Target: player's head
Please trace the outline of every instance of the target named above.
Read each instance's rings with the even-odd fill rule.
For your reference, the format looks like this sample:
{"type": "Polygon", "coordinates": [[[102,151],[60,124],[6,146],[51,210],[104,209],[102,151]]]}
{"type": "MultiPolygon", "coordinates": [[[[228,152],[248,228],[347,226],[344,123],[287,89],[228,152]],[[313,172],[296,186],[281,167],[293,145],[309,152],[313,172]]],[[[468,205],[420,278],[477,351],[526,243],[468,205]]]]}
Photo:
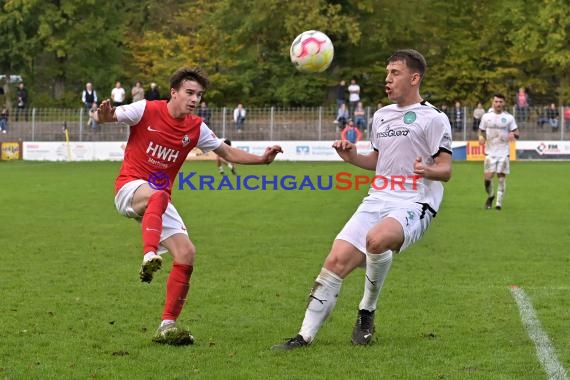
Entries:
{"type": "Polygon", "coordinates": [[[419,88],[427,66],[425,59],[420,53],[412,49],[397,50],[387,61],[387,75],[385,80],[386,84],[386,92],[389,99],[394,102],[400,105],[408,105],[418,101],[419,95],[419,88]]]}
{"type": "Polygon", "coordinates": [[[423,78],[425,72],[427,67],[426,61],[422,54],[417,51],[413,49],[402,49],[404,50],[399,50],[392,54],[392,56],[387,60],[388,64],[395,62],[403,62],[412,73],[417,73],[420,75],[420,79],[423,78]]]}
{"type": "Polygon", "coordinates": [[[492,103],[492,107],[495,113],[502,113],[505,105],[505,97],[503,94],[499,93],[495,93],[493,96],[492,103]]]}
{"type": "Polygon", "coordinates": [[[209,82],[207,76],[198,69],[193,69],[183,68],[176,71],[170,78],[170,94],[169,107],[173,109],[175,115],[189,114],[193,113],[196,107],[200,102],[209,82]]]}
{"type": "Polygon", "coordinates": [[[170,88],[173,89],[178,90],[181,86],[184,81],[193,81],[198,83],[202,86],[204,91],[208,88],[209,81],[205,73],[198,69],[181,68],[172,75],[170,79],[170,88]]]}

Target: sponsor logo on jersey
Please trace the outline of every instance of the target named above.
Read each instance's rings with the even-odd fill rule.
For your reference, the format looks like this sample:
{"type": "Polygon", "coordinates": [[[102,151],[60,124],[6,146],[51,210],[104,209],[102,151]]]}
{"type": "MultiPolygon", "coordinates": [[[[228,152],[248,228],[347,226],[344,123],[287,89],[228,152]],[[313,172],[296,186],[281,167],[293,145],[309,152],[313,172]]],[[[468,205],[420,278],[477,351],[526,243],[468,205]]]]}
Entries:
{"type": "Polygon", "coordinates": [[[400,127],[399,128],[393,129],[389,129],[385,131],[381,131],[377,132],[376,137],[379,138],[390,137],[407,136],[409,132],[409,128],[400,127]]]}
{"type": "Polygon", "coordinates": [[[405,124],[409,124],[413,123],[416,119],[416,113],[412,111],[409,111],[405,113],[403,119],[405,124]]]}
{"type": "Polygon", "coordinates": [[[159,144],[154,143],[150,141],[146,151],[146,153],[153,157],[169,162],[175,162],[179,156],[180,152],[176,149],[165,147],[159,144]]]}

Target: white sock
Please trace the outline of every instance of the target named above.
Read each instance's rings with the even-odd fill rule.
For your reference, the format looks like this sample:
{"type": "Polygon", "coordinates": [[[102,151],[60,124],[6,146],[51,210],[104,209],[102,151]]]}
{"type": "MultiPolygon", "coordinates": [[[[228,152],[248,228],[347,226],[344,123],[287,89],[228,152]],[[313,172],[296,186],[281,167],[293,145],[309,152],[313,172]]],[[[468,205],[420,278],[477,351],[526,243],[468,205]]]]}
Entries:
{"type": "Polygon", "coordinates": [[[160,327],[162,327],[169,324],[175,323],[175,320],[162,320],[160,327]]]}
{"type": "Polygon", "coordinates": [[[337,299],[343,280],[336,274],[324,268],[322,268],[320,273],[317,278],[309,296],[308,303],[303,322],[299,334],[303,336],[304,340],[308,342],[312,341],[325,320],[335,307],[337,299]]]}
{"type": "Polygon", "coordinates": [[[228,167],[231,169],[233,169],[233,167],[232,163],[228,163],[228,167]]]}
{"type": "Polygon", "coordinates": [[[391,249],[380,254],[366,254],[366,268],[364,290],[363,297],[359,305],[360,310],[364,309],[370,311],[376,310],[377,304],[382,288],[385,279],[391,266],[393,255],[391,249]]]}
{"type": "Polygon", "coordinates": [[[497,198],[496,205],[501,206],[503,201],[504,194],[506,190],[506,177],[499,177],[498,179],[497,198]]]}

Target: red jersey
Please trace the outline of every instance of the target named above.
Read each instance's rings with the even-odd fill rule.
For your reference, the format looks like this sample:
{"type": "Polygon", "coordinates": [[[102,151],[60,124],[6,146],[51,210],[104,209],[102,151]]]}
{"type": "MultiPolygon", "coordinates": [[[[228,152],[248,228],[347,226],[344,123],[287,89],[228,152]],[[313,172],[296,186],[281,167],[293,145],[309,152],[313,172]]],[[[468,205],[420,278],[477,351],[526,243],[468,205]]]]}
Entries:
{"type": "Polygon", "coordinates": [[[147,101],[143,100],[131,104],[118,107],[115,112],[118,121],[130,125],[130,133],[125,150],[124,159],[119,175],[115,182],[115,194],[125,184],[134,180],[148,180],[155,173],[165,173],[170,182],[165,190],[170,194],[175,179],[189,152],[197,146],[204,151],[213,150],[220,146],[221,142],[209,128],[203,123],[201,118],[195,115],[189,115],[180,119],[172,117],[168,110],[166,101],[147,101]]]}

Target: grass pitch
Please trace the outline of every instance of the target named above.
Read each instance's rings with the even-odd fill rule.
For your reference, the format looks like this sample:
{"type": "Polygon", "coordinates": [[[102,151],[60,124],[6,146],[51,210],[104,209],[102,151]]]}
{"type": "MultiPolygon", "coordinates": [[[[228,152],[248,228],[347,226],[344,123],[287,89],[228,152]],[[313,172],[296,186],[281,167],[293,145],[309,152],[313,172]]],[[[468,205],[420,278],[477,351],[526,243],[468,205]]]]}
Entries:
{"type": "MultiPolygon", "coordinates": [[[[0,268],[0,379],[189,379],[547,379],[509,289],[512,284],[522,287],[531,299],[543,329],[549,337],[563,367],[570,368],[570,279],[568,200],[570,163],[512,162],[503,211],[485,210],[481,163],[455,162],[452,181],[448,183],[441,211],[422,240],[406,252],[396,256],[378,306],[376,339],[371,347],[353,347],[349,340],[363,286],[363,270],[357,270],[345,280],[336,308],[310,348],[291,352],[270,352],[270,346],[296,334],[302,319],[308,293],[336,234],[356,208],[366,191],[271,190],[173,191],[174,202],[186,222],[198,253],[188,301],[179,321],[190,328],[197,341],[193,347],[172,347],[154,344],[151,339],[160,319],[170,257],[150,285],[138,282],[141,242],[140,225],[117,214],[113,205],[113,185],[120,163],[64,163],[2,162],[0,168],[3,185],[0,194],[0,244],[3,253],[0,268]]],[[[343,163],[275,163],[270,166],[239,166],[238,175],[333,175],[343,170],[363,175],[362,171],[343,163]]],[[[186,164],[182,171],[220,177],[212,161],[186,164]]]]}

